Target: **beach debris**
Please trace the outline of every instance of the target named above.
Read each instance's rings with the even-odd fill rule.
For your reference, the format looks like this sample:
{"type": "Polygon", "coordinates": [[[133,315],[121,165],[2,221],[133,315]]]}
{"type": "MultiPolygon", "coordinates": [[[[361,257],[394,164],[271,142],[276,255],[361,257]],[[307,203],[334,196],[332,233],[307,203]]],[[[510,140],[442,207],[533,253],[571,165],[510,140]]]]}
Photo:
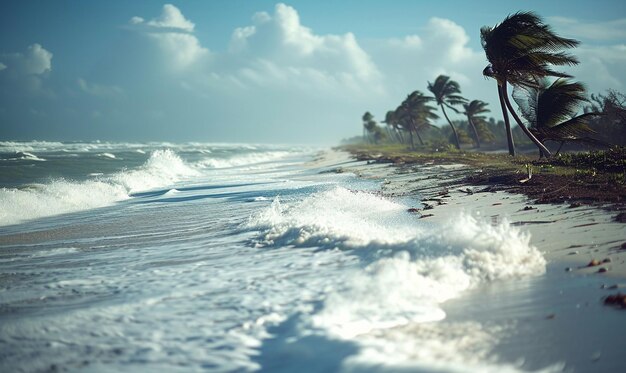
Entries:
{"type": "Polygon", "coordinates": [[[497,188],[494,186],[490,186],[486,187],[477,191],[477,193],[481,193],[488,192],[493,193],[497,192],[497,188]]]}
{"type": "Polygon", "coordinates": [[[579,254],[579,251],[576,250],[576,251],[569,252],[568,255],[575,255],[579,254]]]}
{"type": "Polygon", "coordinates": [[[606,258],[602,260],[602,263],[610,263],[612,260],[610,258],[606,258]]]}
{"type": "Polygon", "coordinates": [[[473,195],[474,193],[474,191],[472,189],[468,188],[464,189],[459,189],[460,192],[465,193],[469,195],[473,195]]]}
{"type": "Polygon", "coordinates": [[[547,320],[551,320],[556,318],[556,314],[553,313],[546,316],[546,318],[547,320]]]}
{"type": "Polygon", "coordinates": [[[526,206],[521,210],[526,211],[532,210],[537,209],[531,206],[526,206]]]}
{"type": "Polygon", "coordinates": [[[569,207],[570,208],[575,208],[580,207],[583,205],[579,202],[574,202],[570,204],[569,207]]]}
{"type": "Polygon", "coordinates": [[[525,183],[532,179],[532,166],[529,164],[524,165],[526,166],[527,174],[527,178],[520,180],[519,179],[519,183],[525,183]]]}
{"type": "Polygon", "coordinates": [[[502,203],[498,202],[494,203],[493,202],[492,206],[502,205],[502,203]]]}
{"type": "Polygon", "coordinates": [[[424,210],[429,210],[434,208],[433,206],[427,203],[422,202],[423,206],[424,206],[423,209],[424,210]]]}
{"type": "Polygon", "coordinates": [[[615,218],[615,219],[617,222],[626,223],[626,212],[620,212],[615,218]]]}
{"type": "Polygon", "coordinates": [[[407,209],[407,212],[412,213],[419,213],[420,211],[419,209],[415,208],[411,208],[407,209]]]}
{"type": "Polygon", "coordinates": [[[587,267],[592,267],[600,265],[600,262],[598,260],[594,259],[590,261],[587,265],[587,267]]]}
{"type": "Polygon", "coordinates": [[[603,267],[599,268],[597,272],[599,273],[603,273],[608,272],[608,269],[606,267],[603,267]]]}
{"type": "Polygon", "coordinates": [[[566,267],[565,270],[566,272],[570,272],[574,270],[573,269],[572,267],[566,267]]]}
{"type": "Polygon", "coordinates": [[[620,249],[621,250],[626,250],[626,242],[625,242],[621,244],[620,249]]]}
{"type": "Polygon", "coordinates": [[[620,292],[617,293],[612,295],[607,296],[604,300],[604,304],[607,305],[617,306],[622,308],[626,308],[626,294],[623,294],[620,292]]]}
{"type": "Polygon", "coordinates": [[[420,219],[434,216],[433,214],[432,214],[423,214],[419,217],[420,219]]]}
{"type": "Polygon", "coordinates": [[[449,192],[450,191],[446,188],[443,189],[437,193],[440,196],[445,198],[446,197],[450,197],[449,192]]]}

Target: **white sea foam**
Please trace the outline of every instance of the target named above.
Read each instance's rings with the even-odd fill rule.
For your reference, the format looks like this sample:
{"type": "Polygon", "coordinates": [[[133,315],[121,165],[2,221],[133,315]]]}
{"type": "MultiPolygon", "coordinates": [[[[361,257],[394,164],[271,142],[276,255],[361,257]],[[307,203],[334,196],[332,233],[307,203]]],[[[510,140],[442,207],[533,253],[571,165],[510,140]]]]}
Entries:
{"type": "Polygon", "coordinates": [[[367,340],[368,348],[384,342],[372,335],[384,330],[435,321],[446,318],[440,304],[481,283],[544,274],[546,262],[537,249],[529,244],[530,236],[505,222],[497,226],[463,214],[443,225],[427,224],[406,212],[406,206],[365,192],[355,192],[338,187],[331,190],[316,193],[298,202],[286,203],[276,199],[269,208],[249,220],[249,226],[263,231],[258,240],[259,246],[294,246],[336,248],[348,250],[363,258],[364,269],[358,269],[344,281],[340,287],[329,292],[321,309],[313,314],[308,322],[315,328],[323,330],[334,338],[362,341],[367,340]]]}
{"type": "Polygon", "coordinates": [[[285,151],[270,151],[268,152],[257,152],[237,155],[226,158],[208,158],[198,162],[198,166],[204,168],[216,168],[216,169],[258,164],[277,160],[286,157],[292,153],[285,151]]]}
{"type": "Polygon", "coordinates": [[[108,176],[102,176],[89,180],[81,182],[59,179],[44,185],[39,185],[21,189],[5,188],[0,189],[0,225],[8,225],[36,218],[107,206],[117,201],[127,199],[132,193],[172,184],[186,177],[197,175],[199,171],[184,163],[172,150],[159,150],[153,152],[145,164],[137,169],[121,172],[108,176]]]}
{"type": "Polygon", "coordinates": [[[110,153],[102,153],[97,155],[99,156],[99,157],[112,159],[116,159],[116,156],[114,154],[110,153]]]}

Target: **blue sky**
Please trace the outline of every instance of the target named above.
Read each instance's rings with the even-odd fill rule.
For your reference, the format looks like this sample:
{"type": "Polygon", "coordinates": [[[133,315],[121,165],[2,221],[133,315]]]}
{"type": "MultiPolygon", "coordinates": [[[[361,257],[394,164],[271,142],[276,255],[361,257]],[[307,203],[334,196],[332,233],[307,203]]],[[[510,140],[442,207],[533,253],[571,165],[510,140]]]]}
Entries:
{"type": "Polygon", "coordinates": [[[567,70],[596,94],[610,88],[626,92],[626,5],[621,1],[367,1],[294,1],[283,3],[268,1],[160,1],[3,1],[0,6],[0,140],[126,140],[332,143],[338,139],[360,133],[360,117],[367,109],[380,119],[414,89],[425,91],[427,82],[443,72],[459,82],[465,97],[491,102],[494,117],[499,118],[495,82],[483,79],[481,72],[486,63],[480,44],[479,30],[482,25],[493,25],[517,10],[534,10],[561,35],[582,40],[582,45],[572,52],[580,58],[581,65],[567,70]]]}

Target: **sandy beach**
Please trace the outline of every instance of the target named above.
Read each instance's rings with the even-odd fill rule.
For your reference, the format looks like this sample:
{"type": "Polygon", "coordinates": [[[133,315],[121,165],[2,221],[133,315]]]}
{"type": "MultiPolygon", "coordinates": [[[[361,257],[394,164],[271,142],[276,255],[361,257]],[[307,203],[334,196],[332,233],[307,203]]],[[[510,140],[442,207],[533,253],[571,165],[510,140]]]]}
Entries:
{"type": "MultiPolygon", "coordinates": [[[[447,337],[451,344],[479,343],[465,340],[464,329],[475,327],[474,322],[479,321],[483,328],[511,328],[510,336],[494,344],[493,352],[509,361],[517,361],[517,367],[526,370],[544,369],[569,372],[602,371],[620,371],[625,368],[620,339],[626,329],[625,310],[605,305],[603,300],[610,295],[626,289],[626,252],[622,246],[626,239],[626,225],[615,220],[616,212],[598,206],[559,204],[538,204],[524,195],[507,193],[503,191],[491,192],[489,188],[463,183],[467,176],[478,171],[462,164],[443,165],[417,164],[397,165],[372,161],[347,161],[334,172],[350,172],[367,179],[380,180],[380,194],[385,197],[414,199],[414,208],[410,210],[416,218],[439,224],[457,216],[460,212],[491,221],[495,225],[505,220],[530,235],[530,243],[539,249],[547,261],[546,274],[540,277],[486,285],[468,292],[463,296],[444,304],[451,333],[447,337]]],[[[332,159],[350,158],[349,154],[338,151],[324,155],[332,159]]],[[[428,341],[428,327],[420,326],[414,331],[428,341]]],[[[477,347],[477,357],[490,353],[477,347]]],[[[416,349],[407,346],[407,353],[417,354],[416,349]]],[[[487,330],[484,338],[490,338],[487,330]]]]}

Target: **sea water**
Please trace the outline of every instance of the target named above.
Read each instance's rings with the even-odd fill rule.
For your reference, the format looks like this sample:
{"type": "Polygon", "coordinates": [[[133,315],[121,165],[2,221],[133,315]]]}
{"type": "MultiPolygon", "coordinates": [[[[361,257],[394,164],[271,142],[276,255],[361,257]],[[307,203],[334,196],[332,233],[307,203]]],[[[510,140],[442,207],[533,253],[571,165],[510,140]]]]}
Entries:
{"type": "Polygon", "coordinates": [[[546,262],[527,235],[504,222],[498,225],[464,213],[443,224],[428,223],[407,212],[411,200],[382,198],[377,192],[380,181],[360,179],[349,173],[335,173],[333,162],[319,162],[320,148],[239,144],[102,143],[0,142],[0,371],[72,370],[77,371],[256,371],[279,372],[386,371],[517,371],[516,366],[495,356],[492,348],[505,329],[468,321],[450,328],[442,304],[470,290],[490,283],[543,275],[546,262]]]}

